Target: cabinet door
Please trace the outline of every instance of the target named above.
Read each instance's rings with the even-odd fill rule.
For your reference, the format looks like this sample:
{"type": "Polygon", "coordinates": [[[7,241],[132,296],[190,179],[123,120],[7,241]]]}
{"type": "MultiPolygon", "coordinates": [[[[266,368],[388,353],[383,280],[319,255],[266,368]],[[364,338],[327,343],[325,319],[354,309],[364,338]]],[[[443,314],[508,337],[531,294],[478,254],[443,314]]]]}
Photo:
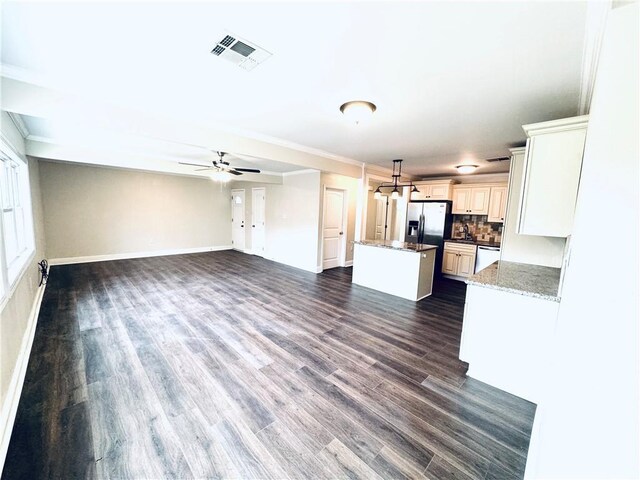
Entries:
{"type": "Polygon", "coordinates": [[[452,213],[457,214],[463,214],[470,213],[469,208],[471,197],[471,188],[467,187],[461,188],[453,188],[453,200],[452,213]]]}
{"type": "Polygon", "coordinates": [[[470,213],[478,215],[488,215],[490,193],[491,187],[480,187],[471,189],[471,195],[470,199],[469,212],[470,213]]]}
{"type": "Polygon", "coordinates": [[[442,269],[442,273],[453,275],[457,275],[457,269],[458,253],[452,251],[444,250],[443,255],[442,269]]]}
{"type": "Polygon", "coordinates": [[[457,275],[462,276],[469,276],[473,274],[475,265],[475,259],[476,255],[467,253],[459,253],[458,256],[458,262],[457,275]]]}
{"type": "Polygon", "coordinates": [[[518,233],[522,235],[534,235],[554,237],[567,237],[571,232],[579,183],[586,132],[586,121],[584,125],[575,129],[535,135],[528,139],[525,160],[524,186],[520,203],[518,233]]]}
{"type": "Polygon", "coordinates": [[[507,187],[491,187],[491,191],[489,205],[488,222],[504,222],[505,213],[506,209],[506,205],[507,187]]]}
{"type": "Polygon", "coordinates": [[[430,186],[428,185],[416,185],[419,191],[420,192],[415,192],[411,193],[411,200],[415,200],[413,201],[420,200],[428,200],[430,195],[430,186]]]}
{"type": "Polygon", "coordinates": [[[450,192],[451,186],[448,184],[439,185],[431,185],[429,195],[430,199],[437,200],[447,200],[451,199],[450,192]]]}

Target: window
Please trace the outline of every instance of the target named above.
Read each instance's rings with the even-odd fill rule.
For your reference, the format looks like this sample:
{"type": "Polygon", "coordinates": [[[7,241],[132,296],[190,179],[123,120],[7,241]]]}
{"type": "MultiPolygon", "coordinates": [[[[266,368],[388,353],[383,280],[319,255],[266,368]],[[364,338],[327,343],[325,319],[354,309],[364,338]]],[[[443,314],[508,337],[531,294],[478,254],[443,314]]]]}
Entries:
{"type": "Polygon", "coordinates": [[[6,143],[0,140],[0,205],[1,209],[0,228],[1,237],[0,250],[0,299],[2,299],[14,284],[24,269],[34,251],[34,240],[28,166],[6,143]]]}

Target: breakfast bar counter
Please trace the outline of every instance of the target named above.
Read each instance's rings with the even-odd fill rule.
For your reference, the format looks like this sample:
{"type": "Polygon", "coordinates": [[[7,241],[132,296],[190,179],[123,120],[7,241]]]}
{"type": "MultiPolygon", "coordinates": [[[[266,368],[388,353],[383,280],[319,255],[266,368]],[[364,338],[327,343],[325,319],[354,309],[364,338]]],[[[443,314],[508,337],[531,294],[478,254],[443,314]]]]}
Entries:
{"type": "Polygon", "coordinates": [[[356,284],[410,300],[417,301],[432,294],[436,246],[432,245],[392,241],[363,240],[354,242],[354,257],[352,282],[356,284]]]}

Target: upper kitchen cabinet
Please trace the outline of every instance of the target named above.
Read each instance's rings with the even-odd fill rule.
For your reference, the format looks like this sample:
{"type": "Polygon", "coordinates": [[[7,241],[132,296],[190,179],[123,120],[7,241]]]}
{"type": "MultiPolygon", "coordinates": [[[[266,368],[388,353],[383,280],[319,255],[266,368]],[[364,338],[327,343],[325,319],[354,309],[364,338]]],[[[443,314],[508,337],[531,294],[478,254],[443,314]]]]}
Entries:
{"type": "Polygon", "coordinates": [[[572,228],[588,121],[588,115],[522,126],[528,137],[526,145],[523,186],[518,219],[517,233],[523,235],[532,235],[552,237],[566,237],[570,235],[572,228]]]}
{"type": "Polygon", "coordinates": [[[459,214],[487,215],[489,211],[489,204],[491,187],[487,186],[461,186],[455,185],[453,188],[453,199],[452,214],[459,214]]]}
{"type": "Polygon", "coordinates": [[[411,193],[411,201],[430,200],[452,200],[452,191],[453,181],[449,180],[450,181],[426,182],[414,182],[419,191],[411,193]]]}
{"type": "Polygon", "coordinates": [[[489,205],[488,220],[489,222],[500,223],[504,222],[506,212],[507,186],[503,186],[491,187],[489,205]]]}

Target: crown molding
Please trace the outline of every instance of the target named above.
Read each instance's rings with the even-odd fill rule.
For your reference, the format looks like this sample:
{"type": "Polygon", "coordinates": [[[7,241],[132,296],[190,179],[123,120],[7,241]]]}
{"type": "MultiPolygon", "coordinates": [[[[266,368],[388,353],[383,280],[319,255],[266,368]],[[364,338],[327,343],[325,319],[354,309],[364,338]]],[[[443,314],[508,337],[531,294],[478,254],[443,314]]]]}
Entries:
{"type": "Polygon", "coordinates": [[[22,137],[26,140],[30,135],[28,130],[23,120],[19,114],[12,112],[6,112],[17,129],[22,137]]]}
{"type": "Polygon", "coordinates": [[[297,175],[313,173],[318,173],[321,171],[314,169],[302,169],[304,170],[299,170],[288,172],[283,172],[281,175],[284,177],[297,175]]]}
{"type": "Polygon", "coordinates": [[[535,135],[560,132],[585,128],[587,127],[589,116],[587,115],[580,116],[543,122],[533,124],[523,125],[522,127],[528,137],[535,135]]]}
{"type": "Polygon", "coordinates": [[[585,31],[582,64],[580,90],[578,105],[578,114],[584,115],[589,113],[593,92],[605,27],[608,14],[612,7],[611,0],[587,1],[587,15],[585,31]]]}

